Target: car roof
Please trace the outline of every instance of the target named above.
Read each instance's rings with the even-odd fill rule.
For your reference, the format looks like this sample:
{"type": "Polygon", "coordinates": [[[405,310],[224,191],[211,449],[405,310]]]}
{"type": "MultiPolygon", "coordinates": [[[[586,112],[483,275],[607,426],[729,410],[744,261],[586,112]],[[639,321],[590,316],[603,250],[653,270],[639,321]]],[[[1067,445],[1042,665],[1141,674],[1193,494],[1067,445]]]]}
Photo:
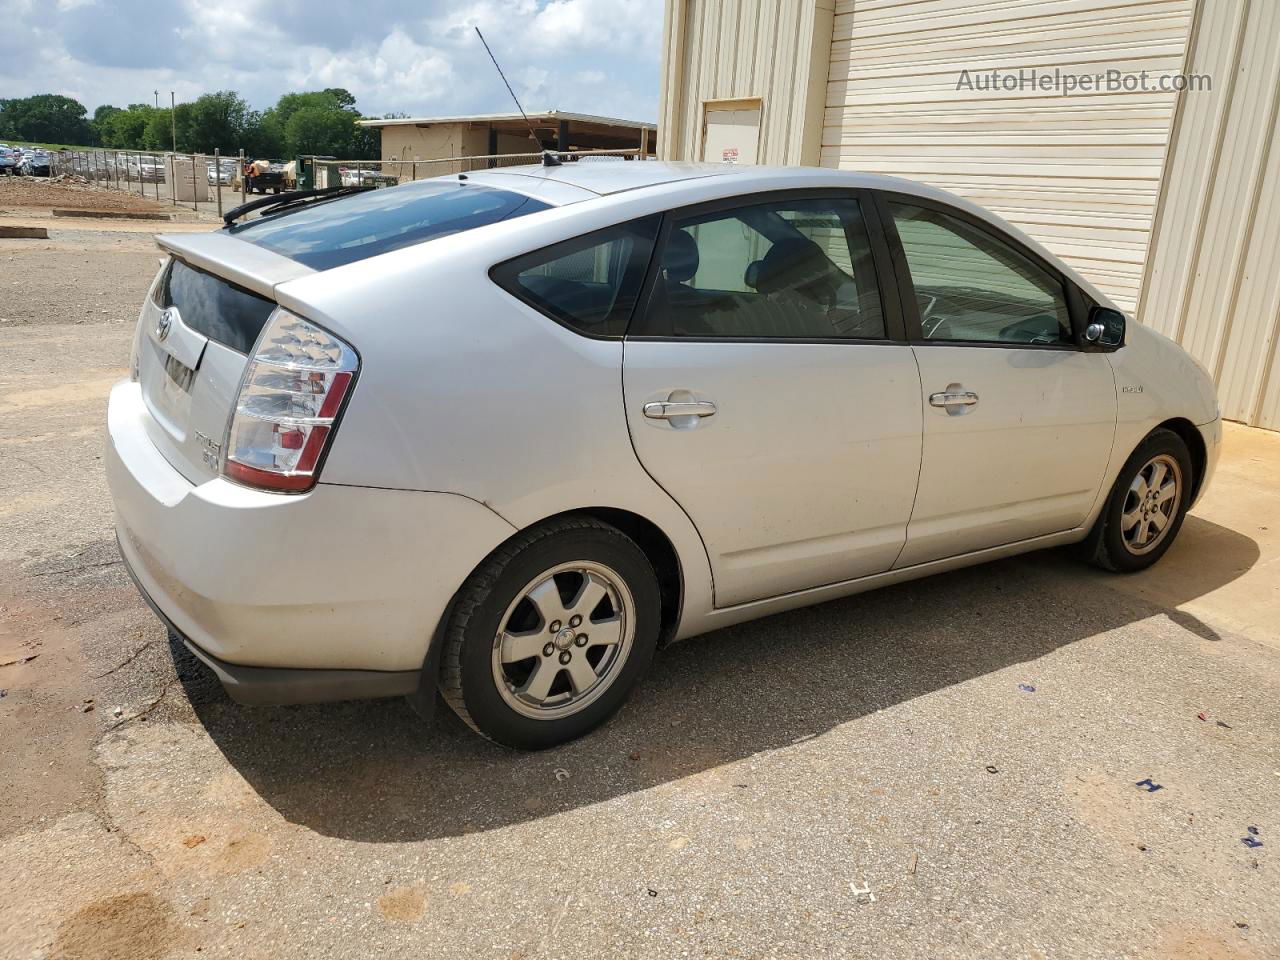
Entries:
{"type": "MultiPolygon", "coordinates": [[[[520,178],[526,180],[532,179],[567,184],[598,195],[605,195],[662,184],[724,174],[731,172],[729,165],[700,164],[677,162],[643,161],[629,162],[620,157],[598,158],[585,158],[552,166],[536,164],[497,168],[485,171],[486,179],[520,178]]],[[[520,184],[512,183],[512,189],[524,189],[520,184]]]]}
{"type": "MultiPolygon", "coordinates": [[[[534,179],[571,185],[598,195],[609,195],[636,189],[711,177],[733,177],[747,190],[752,180],[767,181],[777,190],[780,179],[800,189],[810,182],[830,183],[833,176],[849,187],[874,188],[912,192],[920,185],[893,177],[827,168],[654,161],[625,161],[620,158],[584,158],[575,162],[566,162],[556,166],[528,165],[499,168],[483,171],[484,180],[496,186],[501,179],[512,178],[534,179]]],[[[521,186],[513,182],[510,188],[520,190],[521,186]]]]}

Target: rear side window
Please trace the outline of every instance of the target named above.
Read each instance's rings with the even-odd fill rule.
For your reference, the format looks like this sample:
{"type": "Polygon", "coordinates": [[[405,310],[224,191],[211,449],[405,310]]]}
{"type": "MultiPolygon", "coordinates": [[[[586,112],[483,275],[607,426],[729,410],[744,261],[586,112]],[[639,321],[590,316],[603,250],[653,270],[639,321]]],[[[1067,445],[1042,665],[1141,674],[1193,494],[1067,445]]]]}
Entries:
{"type": "Polygon", "coordinates": [[[491,279],[522,301],[576,331],[594,337],[621,337],[636,305],[651,256],[660,220],[657,215],[621,224],[538,250],[492,268],[491,279]]]}
{"type": "Polygon", "coordinates": [[[161,307],[175,307],[186,325],[212,340],[243,353],[250,352],[269,316],[276,306],[274,302],[186,264],[179,260],[173,259],[159,291],[161,307]]]}
{"type": "Polygon", "coordinates": [[[274,217],[268,210],[262,218],[229,228],[231,234],[321,271],[429,240],[548,209],[548,204],[522,194],[454,180],[427,180],[315,202],[305,208],[283,211],[274,217]]]}

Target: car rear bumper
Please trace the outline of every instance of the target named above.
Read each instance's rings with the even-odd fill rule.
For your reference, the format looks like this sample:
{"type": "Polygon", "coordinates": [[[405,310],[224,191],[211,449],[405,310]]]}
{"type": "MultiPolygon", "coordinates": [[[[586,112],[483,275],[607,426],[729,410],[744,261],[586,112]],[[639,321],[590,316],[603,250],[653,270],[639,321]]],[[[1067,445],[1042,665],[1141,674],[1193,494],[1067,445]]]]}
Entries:
{"type": "Polygon", "coordinates": [[[421,669],[440,618],[457,589],[482,558],[515,530],[485,506],[460,495],[319,484],[305,495],[283,495],[250,489],[220,478],[194,485],[173,468],[152,443],[144,425],[149,414],[137,383],[126,381],[113,388],[108,409],[107,476],[115,506],[119,549],[143,595],[193,652],[217,671],[237,699],[279,703],[285,686],[311,692],[287,696],[292,701],[383,695],[372,691],[401,692],[421,669]],[[327,678],[301,676],[313,672],[335,672],[327,678]],[[271,692],[250,695],[249,687],[271,692]]]}
{"type": "Polygon", "coordinates": [[[124,565],[143,599],[174,636],[183,643],[192,654],[212,670],[234,701],[248,705],[287,705],[354,699],[368,699],[408,695],[417,690],[422,678],[421,670],[389,671],[248,667],[227,663],[199,647],[177,627],[149,594],[126,557],[124,565]]]}

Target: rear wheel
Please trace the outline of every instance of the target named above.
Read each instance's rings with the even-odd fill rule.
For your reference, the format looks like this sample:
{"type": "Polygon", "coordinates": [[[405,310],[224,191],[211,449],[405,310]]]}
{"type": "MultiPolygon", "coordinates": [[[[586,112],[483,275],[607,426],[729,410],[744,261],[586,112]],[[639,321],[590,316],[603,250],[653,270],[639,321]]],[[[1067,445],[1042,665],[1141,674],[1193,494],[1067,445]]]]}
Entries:
{"type": "Polygon", "coordinates": [[[587,517],[555,521],[521,534],[490,556],[462,587],[445,634],[440,687],[446,702],[477,732],[507,746],[534,750],[554,746],[585,734],[619,710],[652,658],[659,630],[660,596],[656,576],[641,548],[615,528],[587,517]]]}
{"type": "Polygon", "coordinates": [[[1167,429],[1157,429],[1149,435],[1131,456],[1118,476],[1102,512],[1085,544],[1088,558],[1098,566],[1117,572],[1134,572],[1151,566],[1167,551],[1178,534],[1190,503],[1193,475],[1190,453],[1181,437],[1167,429]]]}

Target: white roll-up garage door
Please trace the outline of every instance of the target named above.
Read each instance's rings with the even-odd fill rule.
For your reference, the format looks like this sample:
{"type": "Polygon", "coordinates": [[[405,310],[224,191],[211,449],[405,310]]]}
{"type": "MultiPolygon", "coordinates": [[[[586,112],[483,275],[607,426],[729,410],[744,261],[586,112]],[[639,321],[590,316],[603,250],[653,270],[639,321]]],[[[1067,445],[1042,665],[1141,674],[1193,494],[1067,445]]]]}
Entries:
{"type": "Polygon", "coordinates": [[[1123,2],[1118,0],[838,0],[821,152],[823,165],[901,176],[932,183],[993,209],[1073,264],[1128,310],[1135,306],[1159,194],[1162,169],[1176,102],[1176,93],[1106,90],[1063,95],[1062,89],[978,90],[982,77],[998,70],[1002,77],[1025,71],[1095,76],[1115,69],[1123,74],[1176,75],[1182,71],[1194,1],[1123,2]]]}

